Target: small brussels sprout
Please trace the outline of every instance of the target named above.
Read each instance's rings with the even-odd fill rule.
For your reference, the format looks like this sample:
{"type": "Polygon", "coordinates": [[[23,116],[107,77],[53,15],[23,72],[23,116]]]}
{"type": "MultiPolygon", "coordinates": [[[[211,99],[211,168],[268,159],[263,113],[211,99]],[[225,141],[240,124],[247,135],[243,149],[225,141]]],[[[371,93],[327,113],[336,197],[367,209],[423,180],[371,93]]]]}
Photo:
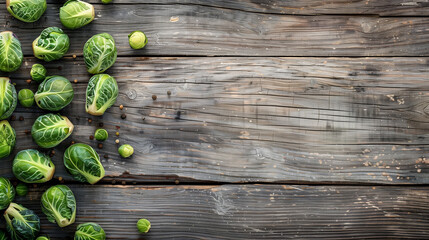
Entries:
{"type": "Polygon", "coordinates": [[[34,103],[34,92],[29,89],[23,89],[18,92],[18,99],[20,103],[23,107],[31,107],[34,103]]]}
{"type": "Polygon", "coordinates": [[[32,127],[31,133],[33,138],[38,145],[43,148],[51,148],[56,146],[68,137],[70,136],[74,128],[74,126],[67,117],[56,114],[50,114],[39,116],[34,123],[32,127]]]}
{"type": "Polygon", "coordinates": [[[105,71],[109,68],[115,63],[117,56],[117,51],[114,39],[110,34],[106,33],[102,33],[93,36],[85,43],[83,51],[84,60],[87,67],[89,73],[93,74],[97,74],[101,73],[105,71]]]}
{"type": "Polygon", "coordinates": [[[64,77],[60,76],[49,76],[40,84],[36,93],[34,97],[37,105],[42,109],[52,111],[58,111],[62,109],[68,105],[73,99],[74,95],[74,91],[72,85],[69,80],[64,77]]]}
{"type": "Polygon", "coordinates": [[[63,30],[57,27],[48,27],[41,32],[40,36],[36,38],[33,42],[33,48],[34,56],[47,62],[59,59],[65,55],[69,49],[70,43],[68,35],[63,32],[63,30]]]}
{"type": "Polygon", "coordinates": [[[21,205],[15,203],[11,203],[7,210],[5,211],[4,216],[7,225],[7,229],[12,239],[17,240],[33,240],[37,237],[40,230],[40,219],[33,211],[26,208],[21,205]]]}
{"type": "Polygon", "coordinates": [[[24,22],[34,22],[38,20],[43,14],[47,8],[47,5],[46,0],[7,0],[6,3],[7,9],[9,13],[17,19],[18,19],[24,22]]]}
{"type": "Polygon", "coordinates": [[[3,120],[7,118],[12,114],[15,109],[17,105],[17,95],[16,90],[13,84],[10,83],[10,79],[6,77],[0,77],[0,120],[3,120]]]}
{"type": "Polygon", "coordinates": [[[94,20],[95,13],[94,12],[94,6],[89,3],[83,1],[77,0],[68,0],[60,9],[60,21],[66,28],[71,29],[76,29],[84,26],[88,24],[94,20]]]}
{"type": "Polygon", "coordinates": [[[75,233],[74,240],[104,240],[106,239],[106,235],[104,229],[99,225],[95,223],[90,222],[88,223],[84,223],[77,226],[77,230],[75,233]]]}
{"type": "Polygon", "coordinates": [[[2,120],[4,121],[0,121],[0,159],[9,156],[13,149],[15,145],[16,141],[16,135],[15,131],[11,126],[7,120],[2,120]]]}
{"type": "Polygon", "coordinates": [[[19,196],[23,196],[27,195],[28,191],[28,189],[27,185],[23,183],[19,183],[16,187],[16,194],[19,196]]]}
{"type": "Polygon", "coordinates": [[[142,233],[146,233],[150,230],[151,226],[150,222],[146,219],[140,219],[139,221],[138,219],[137,225],[138,231],[142,233]]]}
{"type": "Polygon", "coordinates": [[[39,64],[33,64],[31,69],[30,74],[33,80],[37,82],[37,83],[41,83],[45,79],[47,74],[47,70],[43,65],[39,64]]]}
{"type": "Polygon", "coordinates": [[[134,150],[132,146],[128,144],[124,144],[120,146],[118,150],[119,154],[124,158],[127,158],[131,156],[134,152],[134,150]]]}
{"type": "Polygon", "coordinates": [[[146,36],[143,32],[139,31],[135,31],[131,33],[128,36],[130,46],[134,49],[140,49],[144,47],[145,47],[148,42],[148,40],[146,36]]]}
{"type": "Polygon", "coordinates": [[[15,196],[15,190],[11,183],[8,179],[1,177],[0,178],[0,210],[6,209],[13,200],[15,196]]]}
{"type": "Polygon", "coordinates": [[[21,150],[23,151],[18,152],[14,159],[12,169],[13,173],[17,179],[23,182],[28,183],[43,183],[51,180],[54,174],[55,170],[55,166],[52,162],[49,156],[38,151],[34,149],[21,150]]]}
{"type": "Polygon", "coordinates": [[[97,129],[95,132],[94,136],[96,140],[100,141],[104,141],[108,139],[108,132],[104,129],[97,129]]]}
{"type": "Polygon", "coordinates": [[[50,240],[50,238],[45,236],[40,236],[35,240],[50,240]]]}
{"type": "Polygon", "coordinates": [[[101,0],[103,4],[108,4],[112,2],[114,0],[101,0]]]}
{"type": "Polygon", "coordinates": [[[76,212],[76,201],[73,193],[70,188],[64,185],[57,185],[51,187],[43,193],[41,200],[41,205],[43,213],[47,216],[48,221],[55,223],[55,222],[61,227],[65,227],[75,222],[76,212]]]}
{"type": "Polygon", "coordinates": [[[98,116],[103,115],[105,111],[113,105],[116,101],[118,94],[118,86],[115,78],[107,74],[99,74],[93,76],[89,81],[88,86],[86,92],[86,112],[92,115],[98,116]]]}
{"type": "Polygon", "coordinates": [[[0,71],[7,72],[12,72],[18,70],[21,65],[23,61],[23,55],[20,42],[15,35],[10,31],[5,31],[0,33],[0,71]]]}
{"type": "Polygon", "coordinates": [[[91,184],[95,184],[104,177],[105,171],[103,166],[100,161],[99,154],[90,146],[82,143],[78,143],[72,145],[68,147],[64,154],[64,164],[69,173],[77,180],[83,182],[87,182],[91,184]]]}
{"type": "Polygon", "coordinates": [[[5,232],[1,230],[0,231],[0,240],[8,240],[8,238],[5,232]]]}

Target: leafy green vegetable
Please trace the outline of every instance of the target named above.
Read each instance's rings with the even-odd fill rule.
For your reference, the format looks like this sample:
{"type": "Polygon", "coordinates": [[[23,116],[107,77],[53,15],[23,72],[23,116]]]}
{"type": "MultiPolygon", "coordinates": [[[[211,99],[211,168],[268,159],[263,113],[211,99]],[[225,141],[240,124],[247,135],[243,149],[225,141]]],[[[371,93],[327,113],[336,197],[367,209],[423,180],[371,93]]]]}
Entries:
{"type": "Polygon", "coordinates": [[[16,141],[16,135],[15,131],[11,126],[7,120],[2,120],[4,121],[0,121],[0,159],[9,156],[13,149],[15,145],[16,141]]]}
{"type": "Polygon", "coordinates": [[[102,73],[112,66],[115,62],[117,57],[117,51],[114,39],[110,34],[106,33],[102,33],[93,36],[85,43],[83,51],[84,59],[86,65],[89,73],[94,74],[102,73]]]}
{"type": "Polygon", "coordinates": [[[0,71],[7,72],[12,72],[17,70],[21,66],[23,59],[23,55],[20,42],[14,34],[10,31],[5,31],[0,33],[0,71]]]}
{"type": "Polygon", "coordinates": [[[39,64],[33,64],[31,70],[30,74],[33,80],[37,82],[37,83],[41,83],[46,78],[47,72],[46,68],[43,65],[39,64]]]}
{"type": "Polygon", "coordinates": [[[72,85],[69,80],[61,76],[49,76],[40,84],[36,93],[34,97],[38,106],[43,109],[53,111],[58,111],[62,109],[68,105],[73,99],[74,93],[72,85]]]}
{"type": "Polygon", "coordinates": [[[96,130],[94,135],[96,140],[100,141],[104,141],[108,139],[108,132],[104,129],[98,129],[96,130]]]}
{"type": "Polygon", "coordinates": [[[12,170],[16,178],[23,182],[28,183],[43,183],[51,180],[54,174],[55,170],[55,166],[47,155],[42,153],[37,150],[33,149],[28,149],[18,152],[14,159],[12,170]]]}
{"type": "Polygon", "coordinates": [[[70,188],[64,185],[58,185],[50,187],[42,196],[41,201],[42,210],[47,217],[48,221],[55,223],[55,222],[61,227],[65,227],[69,225],[74,223],[76,215],[76,201],[73,193],[70,188]]]}
{"type": "Polygon", "coordinates": [[[27,195],[28,191],[28,189],[27,185],[23,183],[19,183],[16,187],[16,194],[19,196],[23,196],[27,195]]]}
{"type": "Polygon", "coordinates": [[[11,183],[8,179],[1,177],[0,178],[0,210],[6,209],[13,200],[15,196],[15,190],[11,183]]]}
{"type": "Polygon", "coordinates": [[[6,77],[0,77],[0,120],[6,119],[7,118],[12,114],[15,109],[17,105],[17,94],[14,86],[10,83],[10,79],[6,77]]]}
{"type": "Polygon", "coordinates": [[[23,107],[31,107],[34,103],[34,93],[29,89],[23,89],[19,91],[18,95],[18,99],[20,103],[23,107]]]}
{"type": "Polygon", "coordinates": [[[91,146],[80,143],[71,145],[65,152],[64,155],[64,164],[69,173],[77,180],[83,182],[87,182],[91,184],[94,184],[103,178],[105,174],[105,171],[100,161],[99,155],[97,153],[91,146]]]}
{"type": "Polygon", "coordinates": [[[96,116],[103,115],[105,111],[113,105],[116,101],[118,94],[118,86],[116,80],[111,76],[107,74],[99,74],[93,76],[89,81],[88,86],[86,92],[86,112],[96,116]]]}
{"type": "Polygon", "coordinates": [[[47,61],[47,62],[59,59],[65,55],[69,49],[70,43],[68,35],[63,32],[63,30],[57,27],[48,27],[41,32],[40,36],[36,38],[33,42],[33,50],[35,57],[47,61]]]}
{"type": "Polygon", "coordinates": [[[128,144],[123,144],[123,145],[119,147],[118,151],[121,156],[125,158],[127,158],[131,156],[134,152],[134,150],[132,146],[128,144]]]}
{"type": "Polygon", "coordinates": [[[60,9],[60,19],[62,24],[67,28],[72,29],[76,29],[84,26],[88,24],[93,21],[95,15],[94,11],[94,7],[90,4],[86,2],[78,0],[68,0],[60,9]]]}
{"type": "Polygon", "coordinates": [[[0,231],[0,240],[8,240],[8,238],[5,232],[1,230],[0,231]]]}
{"type": "Polygon", "coordinates": [[[39,236],[36,240],[50,240],[50,238],[48,237],[43,236],[39,236]]]}
{"type": "Polygon", "coordinates": [[[34,22],[38,20],[43,14],[47,8],[47,5],[46,0],[7,0],[6,3],[7,9],[10,14],[16,18],[24,22],[34,22]]]}
{"type": "Polygon", "coordinates": [[[151,226],[150,222],[146,219],[140,219],[137,223],[137,225],[138,231],[142,233],[146,233],[150,230],[151,226]]]}
{"type": "Polygon", "coordinates": [[[114,0],[101,0],[103,4],[107,4],[112,2],[114,0]]]}
{"type": "Polygon", "coordinates": [[[67,117],[56,114],[47,114],[45,115],[39,116],[33,124],[31,133],[33,138],[38,145],[43,148],[51,148],[56,146],[68,137],[69,137],[73,130],[74,126],[67,117]]]}
{"type": "Polygon", "coordinates": [[[35,240],[40,230],[40,219],[33,211],[15,203],[11,203],[8,209],[5,211],[4,216],[7,226],[7,230],[11,236],[12,240],[35,240]]]}
{"type": "Polygon", "coordinates": [[[95,223],[89,222],[78,225],[77,230],[75,233],[74,240],[104,240],[106,239],[106,235],[104,229],[99,225],[95,223]]]}
{"type": "Polygon", "coordinates": [[[140,49],[144,47],[145,47],[148,42],[148,40],[145,34],[141,31],[135,31],[131,33],[128,36],[130,46],[134,49],[140,49]]]}

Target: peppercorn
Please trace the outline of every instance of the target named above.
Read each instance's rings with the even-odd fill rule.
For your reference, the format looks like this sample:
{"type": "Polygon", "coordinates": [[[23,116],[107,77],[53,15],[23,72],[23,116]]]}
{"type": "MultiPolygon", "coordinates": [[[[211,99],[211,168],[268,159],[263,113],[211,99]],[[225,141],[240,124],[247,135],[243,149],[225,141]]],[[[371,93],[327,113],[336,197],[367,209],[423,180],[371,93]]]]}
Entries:
{"type": "Polygon", "coordinates": [[[74,83],[77,83],[79,81],[76,79],[74,79],[74,83]]]}
{"type": "Polygon", "coordinates": [[[94,136],[92,135],[88,138],[91,140],[95,139],[94,138],[94,136]]]}
{"type": "Polygon", "coordinates": [[[27,135],[31,134],[31,131],[29,130],[25,130],[25,134],[27,135]]]}
{"type": "Polygon", "coordinates": [[[119,136],[120,135],[119,132],[114,133],[117,135],[115,136],[119,136]]]}
{"type": "Polygon", "coordinates": [[[75,141],[71,141],[71,145],[75,144],[75,141]]]}
{"type": "Polygon", "coordinates": [[[13,114],[11,117],[11,121],[15,121],[16,119],[16,118],[13,114]]]}
{"type": "Polygon", "coordinates": [[[119,139],[116,139],[115,142],[117,144],[119,144],[120,140],[119,142],[119,139]]]}
{"type": "Polygon", "coordinates": [[[107,153],[106,155],[105,153],[104,158],[106,158],[107,160],[108,156],[107,153]]]}
{"type": "Polygon", "coordinates": [[[157,98],[157,96],[156,95],[152,95],[152,99],[155,101],[157,98]]]}
{"type": "Polygon", "coordinates": [[[170,96],[171,95],[171,91],[169,91],[171,90],[167,91],[167,95],[170,96]]]}
{"type": "Polygon", "coordinates": [[[90,117],[88,120],[89,123],[92,123],[92,119],[90,117]]]}
{"type": "Polygon", "coordinates": [[[32,80],[30,79],[26,80],[27,83],[30,84],[32,80]]]}
{"type": "Polygon", "coordinates": [[[121,126],[115,126],[117,130],[118,129],[119,131],[120,127],[121,126]]]}
{"type": "Polygon", "coordinates": [[[21,115],[19,118],[19,121],[23,121],[24,119],[23,115],[22,117],[21,115]]]}
{"type": "Polygon", "coordinates": [[[101,121],[99,124],[99,127],[103,127],[104,125],[101,121]]]}
{"type": "Polygon", "coordinates": [[[124,105],[121,105],[119,107],[121,111],[124,107],[122,106],[124,105]]]}
{"type": "Polygon", "coordinates": [[[99,143],[98,146],[99,149],[102,149],[103,148],[103,144],[101,143],[99,143]]]}
{"type": "Polygon", "coordinates": [[[73,55],[74,60],[77,56],[75,55],[73,55]]]}
{"type": "Polygon", "coordinates": [[[122,119],[126,119],[126,114],[124,112],[121,116],[122,119]]]}

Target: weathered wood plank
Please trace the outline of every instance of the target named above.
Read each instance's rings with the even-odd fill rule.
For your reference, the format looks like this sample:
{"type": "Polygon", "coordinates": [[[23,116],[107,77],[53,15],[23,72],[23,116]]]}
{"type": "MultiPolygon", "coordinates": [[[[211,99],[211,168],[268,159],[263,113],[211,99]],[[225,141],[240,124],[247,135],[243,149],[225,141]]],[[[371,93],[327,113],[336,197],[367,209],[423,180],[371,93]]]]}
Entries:
{"type": "Polygon", "coordinates": [[[76,223],[66,228],[62,229],[48,222],[40,209],[40,197],[46,187],[32,188],[27,198],[17,198],[18,202],[35,211],[42,218],[42,234],[48,234],[54,239],[71,239],[77,224],[90,221],[99,223],[106,231],[108,239],[287,239],[291,238],[302,239],[429,239],[429,227],[427,226],[429,187],[384,187],[335,186],[247,185],[199,186],[152,186],[148,187],[138,186],[92,186],[70,185],[76,196],[78,207],[76,223]],[[146,235],[139,235],[135,225],[138,218],[149,218],[152,224],[151,231],[146,235]]]}
{"type": "MultiPolygon", "coordinates": [[[[84,43],[95,33],[110,32],[116,39],[120,55],[175,56],[181,55],[240,56],[400,56],[429,56],[429,28],[429,18],[415,17],[404,18],[398,17],[381,18],[373,16],[295,16],[276,14],[266,14],[200,5],[139,4],[135,5],[112,4],[108,5],[97,5],[95,21],[82,29],[67,32],[71,39],[71,48],[68,54],[81,56],[84,43]],[[127,37],[132,30],[144,30],[149,38],[149,45],[143,50],[134,50],[129,47],[127,37]]],[[[16,33],[22,42],[24,53],[28,56],[32,55],[31,44],[44,28],[51,26],[61,26],[58,16],[59,5],[49,4],[48,9],[44,16],[36,23],[23,23],[13,18],[4,8],[0,8],[0,31],[10,30],[16,33]]]]}
{"type": "MultiPolygon", "coordinates": [[[[108,160],[104,159],[107,175],[128,181],[165,180],[239,182],[356,182],[398,184],[429,184],[428,138],[429,134],[428,114],[429,96],[428,80],[429,76],[428,58],[203,58],[120,58],[109,72],[118,80],[120,92],[116,105],[100,118],[84,114],[84,93],[89,76],[81,58],[47,64],[49,74],[62,74],[71,80],[77,79],[78,83],[74,85],[76,95],[72,104],[63,111],[77,127],[72,137],[56,149],[54,161],[58,167],[57,175],[67,179],[61,159],[64,150],[72,140],[97,145],[96,141],[90,141],[89,137],[102,121],[111,136],[99,152],[102,157],[108,153],[108,160]],[[130,143],[137,151],[132,159],[122,159],[118,156],[115,143],[116,126],[120,126],[120,143],[130,143]],[[120,117],[124,112],[128,117],[124,120],[120,117]],[[126,107],[122,111],[117,107],[122,104],[126,107]],[[151,95],[157,95],[157,100],[153,101],[151,95]],[[169,89],[171,96],[166,96],[169,89]]],[[[25,134],[41,111],[35,107],[29,110],[19,106],[15,114],[17,119],[22,115],[26,120],[12,122],[19,137],[16,151],[35,146],[30,137],[25,134]]],[[[27,58],[23,68],[12,77],[18,89],[29,87],[35,89],[36,85],[25,83],[34,60],[27,58]]],[[[2,160],[0,174],[9,176],[12,158],[2,160]]]]}

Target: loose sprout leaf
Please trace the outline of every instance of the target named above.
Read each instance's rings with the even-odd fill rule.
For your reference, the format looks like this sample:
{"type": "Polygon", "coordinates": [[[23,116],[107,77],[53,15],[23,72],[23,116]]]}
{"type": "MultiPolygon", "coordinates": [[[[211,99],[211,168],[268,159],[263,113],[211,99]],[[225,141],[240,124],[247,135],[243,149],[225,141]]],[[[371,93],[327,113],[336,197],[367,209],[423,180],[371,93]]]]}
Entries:
{"type": "Polygon", "coordinates": [[[54,223],[56,222],[60,227],[64,227],[74,223],[76,214],[76,201],[73,193],[67,186],[63,185],[58,185],[52,187],[45,191],[45,192],[42,196],[41,202],[42,206],[42,211],[47,217],[50,222],[54,223]]]}
{"type": "Polygon", "coordinates": [[[15,190],[11,183],[8,179],[1,177],[0,178],[0,210],[6,209],[13,200],[15,196],[15,190]]]}
{"type": "Polygon", "coordinates": [[[84,59],[86,65],[89,73],[94,74],[102,73],[112,66],[115,62],[117,57],[117,51],[114,39],[110,34],[106,33],[102,33],[93,36],[85,43],[83,51],[84,59]]]}
{"type": "Polygon", "coordinates": [[[26,208],[20,205],[13,203],[11,203],[9,207],[5,212],[4,216],[6,221],[7,229],[13,240],[33,240],[37,237],[40,230],[40,219],[33,211],[26,208]]]}
{"type": "Polygon", "coordinates": [[[47,62],[59,59],[65,55],[69,49],[70,43],[68,35],[63,32],[63,30],[57,27],[48,27],[41,32],[40,36],[36,38],[33,42],[33,50],[35,57],[47,61],[47,62]]]}
{"type": "Polygon", "coordinates": [[[5,2],[7,3],[7,9],[11,15],[20,20],[26,22],[34,22],[38,20],[43,14],[47,8],[47,5],[46,0],[9,0],[5,2]]]}
{"type": "Polygon", "coordinates": [[[8,31],[0,32],[0,71],[7,72],[12,72],[17,70],[21,66],[23,59],[23,55],[20,42],[12,32],[8,31]]]}
{"type": "Polygon", "coordinates": [[[15,109],[17,105],[17,94],[15,88],[10,82],[9,78],[5,77],[0,77],[0,120],[2,120],[7,118],[12,114],[15,109]]]}
{"type": "Polygon", "coordinates": [[[88,86],[86,92],[86,111],[91,114],[96,116],[103,115],[105,111],[109,108],[115,103],[118,96],[118,86],[116,80],[111,76],[107,74],[99,74],[92,77],[89,81],[88,86]]]}
{"type": "Polygon", "coordinates": [[[61,76],[50,76],[45,79],[39,86],[37,91],[34,97],[37,105],[41,108],[45,110],[55,111],[59,111],[68,105],[73,99],[74,95],[74,91],[72,85],[69,80],[61,76]]]}
{"type": "Polygon", "coordinates": [[[83,1],[77,0],[68,0],[60,9],[60,20],[63,25],[67,28],[72,29],[76,29],[84,26],[88,24],[93,21],[95,14],[93,5],[83,1]]]}
{"type": "Polygon", "coordinates": [[[64,155],[64,164],[70,174],[77,180],[83,182],[87,182],[91,184],[94,184],[104,177],[105,171],[100,161],[99,156],[95,150],[91,146],[80,143],[71,145],[65,152],[64,155]]]}
{"type": "Polygon", "coordinates": [[[21,181],[28,183],[41,183],[49,181],[53,176],[55,169],[55,167],[50,158],[46,155],[34,149],[27,149],[19,152],[14,158],[12,170],[15,176],[21,181]]]}
{"type": "Polygon", "coordinates": [[[67,117],[61,116],[58,114],[47,114],[41,116],[37,118],[33,125],[31,133],[33,138],[37,144],[41,147],[46,148],[51,148],[56,146],[68,137],[72,132],[74,127],[72,123],[68,119],[67,117]]]}
{"type": "Polygon", "coordinates": [[[2,120],[4,121],[0,121],[0,159],[9,156],[13,149],[15,145],[16,141],[16,135],[15,131],[11,126],[7,120],[2,120]]]}

